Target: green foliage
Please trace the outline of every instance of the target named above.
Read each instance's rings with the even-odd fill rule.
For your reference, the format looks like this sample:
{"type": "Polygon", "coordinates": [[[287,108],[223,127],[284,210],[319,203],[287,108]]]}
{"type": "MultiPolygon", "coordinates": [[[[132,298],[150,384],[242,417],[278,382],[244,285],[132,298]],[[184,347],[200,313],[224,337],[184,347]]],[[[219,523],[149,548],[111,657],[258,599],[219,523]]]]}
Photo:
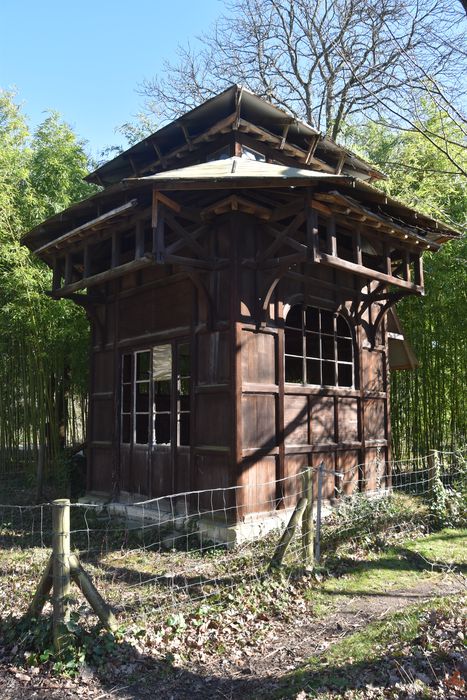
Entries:
{"type": "Polygon", "coordinates": [[[47,617],[40,617],[36,619],[25,617],[18,620],[8,619],[1,626],[2,636],[5,644],[12,652],[18,664],[33,667],[45,666],[57,675],[76,676],[85,663],[98,668],[120,652],[123,639],[123,630],[119,629],[114,634],[105,630],[99,625],[87,629],[80,624],[80,610],[71,612],[70,618],[66,625],[69,635],[68,640],[59,654],[54,650],[51,619],[47,617]]]}
{"type": "MultiPolygon", "coordinates": [[[[427,454],[431,448],[455,449],[465,444],[467,432],[467,328],[465,313],[467,306],[467,238],[464,234],[460,239],[449,241],[436,253],[426,252],[423,257],[425,272],[425,297],[408,297],[396,307],[407,338],[412,345],[419,362],[418,370],[393,372],[391,390],[393,446],[395,459],[418,454],[427,454]]],[[[418,209],[448,222],[462,232],[467,222],[467,181],[452,164],[452,159],[467,170],[467,144],[464,131],[432,104],[421,105],[420,130],[397,132],[375,124],[347,130],[347,142],[388,173],[389,180],[379,185],[389,194],[418,209]],[[421,132],[430,134],[431,142],[421,132]]]]}
{"type": "Polygon", "coordinates": [[[35,447],[47,431],[51,458],[58,455],[59,425],[66,421],[70,402],[83,407],[86,387],[88,332],[86,320],[82,310],[70,303],[53,301],[44,294],[51,286],[51,271],[20,244],[21,236],[31,227],[76,201],[94,192],[95,188],[84,183],[82,179],[87,171],[88,162],[83,143],[78,140],[69,126],[61,121],[56,113],[49,114],[32,135],[13,93],[0,91],[0,468],[6,455],[16,451],[18,446],[35,447]]]}
{"type": "Polygon", "coordinates": [[[426,529],[426,508],[419,499],[402,494],[392,494],[374,498],[362,493],[348,499],[343,499],[324,523],[322,531],[322,547],[324,551],[333,552],[341,545],[348,547],[350,543],[355,542],[360,547],[371,549],[383,547],[388,537],[393,537],[398,533],[404,533],[405,538],[409,533],[420,533],[426,529]]]}
{"type": "Polygon", "coordinates": [[[432,529],[438,530],[444,528],[450,528],[463,527],[467,525],[467,465],[465,459],[459,457],[459,462],[460,468],[459,473],[453,485],[446,486],[441,479],[441,468],[439,457],[435,456],[435,471],[431,486],[430,500],[429,505],[429,511],[432,529]]]}

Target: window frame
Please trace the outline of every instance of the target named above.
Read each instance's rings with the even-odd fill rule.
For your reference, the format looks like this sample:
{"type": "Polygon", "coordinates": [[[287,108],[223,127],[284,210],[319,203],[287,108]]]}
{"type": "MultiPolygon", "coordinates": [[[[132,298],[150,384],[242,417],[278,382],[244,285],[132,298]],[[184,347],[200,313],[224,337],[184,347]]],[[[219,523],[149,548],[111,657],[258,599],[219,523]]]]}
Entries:
{"type": "Polygon", "coordinates": [[[191,448],[191,427],[193,388],[192,378],[193,368],[193,350],[190,338],[184,338],[165,342],[157,343],[148,347],[121,353],[120,360],[119,417],[119,442],[121,446],[128,446],[146,447],[152,449],[191,448]],[[154,361],[155,357],[154,348],[169,345],[171,353],[170,410],[156,411],[155,405],[154,378],[154,361]],[[165,443],[155,443],[155,422],[157,413],[169,415],[170,441],[165,443]],[[148,412],[137,410],[137,384],[149,383],[148,412]],[[148,442],[137,442],[137,415],[148,415],[148,442]],[[138,356],[149,353],[149,365],[148,378],[137,378],[138,356]],[[188,346],[188,361],[189,375],[180,376],[180,348],[188,346]],[[182,445],[180,425],[182,414],[188,417],[188,432],[189,442],[182,445]],[[188,408],[181,409],[181,380],[188,381],[188,408]],[[130,381],[125,381],[125,357],[131,357],[130,374],[130,381]],[[125,410],[124,391],[130,385],[130,398],[129,402],[130,410],[125,410]],[[129,415],[129,441],[124,441],[124,421],[128,419],[129,415]]]}
{"type": "Polygon", "coordinates": [[[300,303],[291,305],[284,319],[284,384],[334,389],[356,389],[356,356],[354,335],[350,324],[343,314],[324,307],[317,307],[300,303]],[[301,362],[300,382],[287,378],[287,358],[301,362]],[[294,345],[290,341],[293,334],[300,334],[301,353],[297,354],[287,351],[287,346],[294,345]],[[290,313],[298,308],[300,312],[300,326],[287,324],[290,313]],[[308,318],[313,314],[317,315],[318,324],[314,327],[307,324],[308,318]],[[318,353],[312,354],[307,348],[312,345],[313,337],[317,340],[318,353]],[[334,380],[330,383],[324,373],[329,371],[331,362],[333,366],[334,380]],[[344,382],[344,372],[346,367],[350,367],[351,375],[351,383],[344,382]],[[323,316],[328,321],[332,317],[332,330],[323,327],[323,316]],[[311,380],[312,367],[319,372],[319,382],[311,380]],[[339,355],[350,350],[350,359],[340,359],[339,355]],[[339,328],[339,320],[345,324],[345,335],[339,328]]]}

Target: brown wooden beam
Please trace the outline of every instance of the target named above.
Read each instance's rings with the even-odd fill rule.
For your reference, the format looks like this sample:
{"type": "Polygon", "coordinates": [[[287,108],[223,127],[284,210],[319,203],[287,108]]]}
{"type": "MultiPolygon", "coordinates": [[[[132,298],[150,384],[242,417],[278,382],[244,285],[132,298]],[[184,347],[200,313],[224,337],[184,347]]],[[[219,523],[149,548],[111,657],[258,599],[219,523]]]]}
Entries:
{"type": "Polygon", "coordinates": [[[35,250],[37,255],[59,248],[64,243],[68,243],[74,238],[82,237],[96,227],[123,213],[128,211],[138,205],[138,199],[132,199],[130,202],[115,208],[64,234],[35,250]]]}
{"type": "Polygon", "coordinates": [[[321,253],[319,262],[326,265],[347,271],[366,278],[383,282],[407,289],[409,289],[415,293],[423,294],[423,287],[387,274],[330,255],[321,253]]]}
{"type": "MultiPolygon", "coordinates": [[[[291,223],[281,231],[279,232],[274,231],[275,239],[259,257],[260,262],[269,258],[280,248],[280,246],[284,243],[284,239],[289,237],[291,234],[295,233],[300,226],[304,223],[306,216],[304,209],[299,211],[291,223]]],[[[267,232],[268,228],[266,225],[265,229],[267,232]]]]}
{"type": "Polygon", "coordinates": [[[112,269],[110,269],[94,275],[52,291],[52,296],[58,298],[69,296],[72,293],[77,291],[97,284],[101,284],[126,274],[150,265],[154,263],[153,255],[146,254],[144,257],[129,262],[112,269]]]}
{"type": "Polygon", "coordinates": [[[208,257],[208,252],[200,244],[192,234],[187,230],[171,215],[167,213],[165,218],[167,224],[171,227],[174,232],[180,236],[184,244],[191,248],[194,253],[204,260],[208,257]]]}

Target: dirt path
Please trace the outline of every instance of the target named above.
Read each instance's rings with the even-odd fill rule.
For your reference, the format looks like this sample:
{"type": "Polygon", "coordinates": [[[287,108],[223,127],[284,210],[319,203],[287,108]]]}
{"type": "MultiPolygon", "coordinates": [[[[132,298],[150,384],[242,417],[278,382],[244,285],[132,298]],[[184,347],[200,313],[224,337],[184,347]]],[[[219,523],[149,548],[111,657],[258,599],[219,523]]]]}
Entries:
{"type": "Polygon", "coordinates": [[[362,629],[368,624],[415,603],[434,597],[450,595],[466,589],[456,576],[445,576],[441,581],[421,583],[416,589],[404,590],[383,594],[349,595],[347,600],[341,596],[334,612],[320,620],[312,620],[307,615],[298,616],[293,625],[282,622],[271,622],[268,632],[260,641],[238,651],[230,650],[225,658],[213,654],[204,664],[176,668],[143,657],[127,671],[139,680],[128,682],[123,675],[115,682],[107,684],[90,674],[78,682],[45,679],[18,671],[7,671],[0,666],[0,697],[5,700],[49,700],[87,698],[94,700],[147,700],[158,697],[168,700],[217,700],[268,697],[278,688],[280,680],[287,673],[298,667],[310,656],[322,653],[342,638],[362,629]]]}

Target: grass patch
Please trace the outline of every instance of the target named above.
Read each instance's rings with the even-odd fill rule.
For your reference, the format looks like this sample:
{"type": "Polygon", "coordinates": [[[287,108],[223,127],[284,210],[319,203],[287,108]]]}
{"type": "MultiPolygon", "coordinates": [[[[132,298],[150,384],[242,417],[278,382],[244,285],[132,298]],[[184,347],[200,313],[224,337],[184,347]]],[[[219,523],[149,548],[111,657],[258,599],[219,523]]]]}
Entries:
{"type": "Polygon", "coordinates": [[[439,532],[412,540],[403,541],[397,546],[388,547],[385,551],[367,554],[364,559],[340,557],[329,561],[329,571],[332,575],[319,584],[308,589],[306,596],[313,606],[315,616],[322,617],[341,600],[349,596],[368,595],[413,588],[424,583],[433,583],[440,579],[444,574],[431,568],[431,564],[452,565],[462,571],[466,568],[467,550],[467,529],[446,529],[439,532]]]}
{"type": "MultiPolygon", "coordinates": [[[[426,631],[436,613],[439,626],[443,628],[443,620],[457,613],[462,603],[462,596],[452,596],[448,598],[431,600],[425,603],[413,606],[390,616],[383,621],[370,624],[363,630],[350,636],[335,644],[327,651],[321,655],[313,657],[300,669],[287,676],[285,683],[278,697],[283,698],[295,697],[298,690],[304,690],[311,694],[307,697],[325,697],[317,694],[318,689],[324,693],[339,691],[361,687],[362,681],[367,680],[375,685],[384,687],[394,674],[407,659],[414,665],[419,655],[420,659],[431,654],[435,657],[438,652],[435,642],[426,631]]],[[[448,654],[440,653],[444,663],[448,660],[448,654]]],[[[450,628],[447,634],[452,636],[450,628]]],[[[461,641],[455,642],[461,646],[461,641]]],[[[429,662],[434,664],[434,658],[429,662]]]]}
{"type": "Polygon", "coordinates": [[[430,562],[434,562],[446,564],[452,564],[460,568],[467,566],[467,528],[459,529],[446,529],[433,533],[425,537],[404,544],[405,548],[418,553],[430,562]]]}

